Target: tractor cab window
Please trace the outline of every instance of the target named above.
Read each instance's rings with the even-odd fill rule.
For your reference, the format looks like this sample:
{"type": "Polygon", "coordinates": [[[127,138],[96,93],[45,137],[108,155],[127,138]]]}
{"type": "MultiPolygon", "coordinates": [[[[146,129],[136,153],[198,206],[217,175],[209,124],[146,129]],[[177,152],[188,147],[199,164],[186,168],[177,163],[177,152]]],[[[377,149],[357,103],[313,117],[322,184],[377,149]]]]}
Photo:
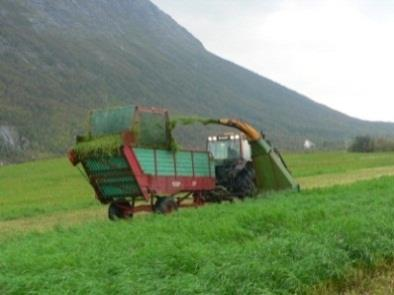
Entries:
{"type": "Polygon", "coordinates": [[[229,140],[217,140],[216,138],[208,141],[208,149],[212,154],[215,160],[237,159],[241,158],[241,150],[240,141],[239,139],[229,140]]]}

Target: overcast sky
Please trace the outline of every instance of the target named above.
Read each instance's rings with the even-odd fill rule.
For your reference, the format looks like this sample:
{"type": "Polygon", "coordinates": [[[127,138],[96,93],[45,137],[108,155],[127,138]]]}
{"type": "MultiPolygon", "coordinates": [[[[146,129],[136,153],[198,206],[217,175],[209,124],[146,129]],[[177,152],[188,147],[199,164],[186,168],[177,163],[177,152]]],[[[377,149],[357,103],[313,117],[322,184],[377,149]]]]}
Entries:
{"type": "Polygon", "coordinates": [[[156,4],[201,41],[208,50],[236,63],[287,86],[317,101],[348,114],[362,119],[375,120],[394,121],[394,0],[388,0],[274,0],[152,0],[156,4]]]}

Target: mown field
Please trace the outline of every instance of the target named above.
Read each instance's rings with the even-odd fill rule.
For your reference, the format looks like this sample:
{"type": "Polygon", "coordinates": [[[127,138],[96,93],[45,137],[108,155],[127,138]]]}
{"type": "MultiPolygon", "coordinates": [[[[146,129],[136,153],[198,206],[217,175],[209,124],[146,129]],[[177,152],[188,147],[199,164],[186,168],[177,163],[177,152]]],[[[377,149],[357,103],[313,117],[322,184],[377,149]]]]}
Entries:
{"type": "Polygon", "coordinates": [[[394,154],[350,154],[337,152],[331,153],[294,154],[285,155],[289,166],[304,188],[300,194],[282,193],[234,204],[212,205],[197,209],[182,210],[170,216],[140,215],[130,222],[112,223],[106,220],[106,210],[93,199],[93,193],[80,173],[63,159],[48,160],[0,168],[0,294],[43,293],[112,293],[135,294],[148,293],[171,294],[288,294],[299,293],[368,292],[386,294],[394,252],[394,176],[394,154]]]}

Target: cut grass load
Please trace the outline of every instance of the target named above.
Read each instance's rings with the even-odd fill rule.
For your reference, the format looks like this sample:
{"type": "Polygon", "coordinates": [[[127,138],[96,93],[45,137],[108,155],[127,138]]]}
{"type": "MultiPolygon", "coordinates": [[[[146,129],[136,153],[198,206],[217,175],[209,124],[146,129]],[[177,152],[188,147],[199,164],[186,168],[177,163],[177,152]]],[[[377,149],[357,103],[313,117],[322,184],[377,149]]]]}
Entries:
{"type": "Polygon", "coordinates": [[[192,116],[176,116],[172,119],[171,119],[169,128],[171,131],[177,127],[175,126],[184,125],[190,125],[198,123],[205,125],[218,123],[218,119],[214,119],[202,117],[192,116]]]}
{"type": "MultiPolygon", "coordinates": [[[[82,159],[92,156],[108,156],[119,153],[119,149],[123,143],[122,138],[122,134],[113,134],[109,135],[94,137],[85,137],[83,141],[78,142],[73,148],[77,156],[82,159]]],[[[205,125],[218,122],[217,120],[206,118],[189,116],[191,117],[174,117],[168,124],[168,129],[170,133],[169,143],[170,147],[173,151],[179,150],[181,147],[177,144],[172,136],[172,132],[177,126],[182,125],[189,125],[199,123],[205,125]]],[[[138,127],[134,130],[138,138],[139,131],[138,127]]],[[[156,127],[160,129],[160,124],[156,127]]]]}
{"type": "Polygon", "coordinates": [[[0,290],[6,293],[55,293],[59,290],[70,292],[95,290],[99,293],[130,293],[191,294],[199,293],[206,294],[291,294],[312,291],[317,285],[330,281],[341,287],[345,287],[355,269],[362,268],[368,270],[383,262],[394,258],[394,193],[393,178],[387,177],[379,180],[357,183],[350,186],[306,191],[299,194],[285,194],[233,204],[210,206],[200,210],[184,210],[169,216],[159,216],[151,215],[128,222],[111,223],[98,221],[71,229],[59,229],[43,234],[31,234],[20,239],[3,242],[0,246],[0,290]]]}
{"type": "Polygon", "coordinates": [[[93,138],[80,142],[75,145],[74,150],[80,159],[88,158],[90,156],[110,156],[119,153],[119,148],[123,145],[121,135],[116,134],[114,135],[110,135],[93,138]]]}

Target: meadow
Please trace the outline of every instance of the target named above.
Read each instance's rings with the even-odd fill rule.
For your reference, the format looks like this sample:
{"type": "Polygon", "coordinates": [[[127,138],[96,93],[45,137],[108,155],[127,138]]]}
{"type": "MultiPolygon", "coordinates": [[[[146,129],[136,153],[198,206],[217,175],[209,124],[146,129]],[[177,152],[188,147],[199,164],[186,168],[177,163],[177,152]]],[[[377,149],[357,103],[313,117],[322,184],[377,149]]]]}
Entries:
{"type": "MultiPolygon", "coordinates": [[[[300,194],[281,193],[233,204],[211,205],[198,209],[181,210],[169,216],[149,215],[138,216],[132,221],[112,223],[106,220],[105,209],[94,200],[93,193],[81,174],[63,159],[48,160],[0,168],[0,294],[41,293],[105,293],[138,294],[148,293],[171,294],[278,294],[352,292],[359,284],[377,270],[384,268],[387,275],[394,257],[394,194],[393,177],[385,176],[394,174],[394,153],[353,154],[334,153],[285,154],[289,166],[304,188],[300,194]]],[[[372,279],[370,285],[377,290],[382,287],[372,279]]]]}
{"type": "MultiPolygon", "coordinates": [[[[14,220],[23,218],[43,216],[52,214],[85,209],[102,208],[94,198],[94,193],[84,176],[82,171],[72,166],[66,158],[30,162],[23,164],[0,167],[0,221],[14,220]]],[[[355,181],[368,179],[386,175],[392,175],[394,171],[394,153],[386,153],[366,154],[339,152],[321,152],[311,153],[285,154],[285,159],[293,174],[304,189],[350,183],[355,181]]]]}

